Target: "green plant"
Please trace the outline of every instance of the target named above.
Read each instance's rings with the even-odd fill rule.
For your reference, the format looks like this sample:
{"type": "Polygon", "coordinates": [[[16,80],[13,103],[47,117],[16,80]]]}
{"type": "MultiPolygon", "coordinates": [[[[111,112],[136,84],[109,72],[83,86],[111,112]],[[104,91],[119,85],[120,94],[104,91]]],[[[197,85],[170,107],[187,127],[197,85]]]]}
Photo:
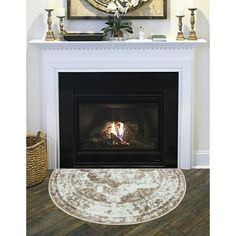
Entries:
{"type": "Polygon", "coordinates": [[[112,16],[108,16],[107,18],[107,22],[104,23],[109,26],[103,28],[102,30],[106,36],[107,35],[114,37],[123,37],[123,32],[125,32],[125,31],[132,34],[133,32],[131,25],[131,23],[127,22],[122,22],[122,19],[118,13],[118,12],[112,16]]]}

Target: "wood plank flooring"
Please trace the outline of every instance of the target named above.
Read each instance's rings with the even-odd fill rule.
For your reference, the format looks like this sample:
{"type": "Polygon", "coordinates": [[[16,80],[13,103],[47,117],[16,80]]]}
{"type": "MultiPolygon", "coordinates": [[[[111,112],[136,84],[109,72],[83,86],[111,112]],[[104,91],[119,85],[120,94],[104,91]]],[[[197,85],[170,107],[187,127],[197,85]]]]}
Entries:
{"type": "Polygon", "coordinates": [[[187,192],[181,204],[174,210],[168,214],[158,219],[149,222],[136,225],[122,226],[112,226],[89,223],[70,216],[58,209],[51,200],[48,193],[48,182],[51,171],[49,171],[44,182],[34,187],[27,189],[27,235],[31,235],[60,236],[64,235],[87,236],[165,236],[181,236],[185,235],[194,236],[209,236],[209,170],[183,170],[187,183],[187,192]]]}

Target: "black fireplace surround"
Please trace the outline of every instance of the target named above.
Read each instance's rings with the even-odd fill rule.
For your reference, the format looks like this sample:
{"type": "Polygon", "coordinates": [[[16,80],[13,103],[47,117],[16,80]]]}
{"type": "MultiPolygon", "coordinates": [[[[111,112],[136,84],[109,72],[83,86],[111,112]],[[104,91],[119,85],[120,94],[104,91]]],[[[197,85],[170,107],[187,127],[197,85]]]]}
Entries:
{"type": "Polygon", "coordinates": [[[178,72],[63,72],[59,72],[59,112],[60,134],[60,168],[99,167],[144,167],[177,168],[177,160],[178,112],[178,72]]]}

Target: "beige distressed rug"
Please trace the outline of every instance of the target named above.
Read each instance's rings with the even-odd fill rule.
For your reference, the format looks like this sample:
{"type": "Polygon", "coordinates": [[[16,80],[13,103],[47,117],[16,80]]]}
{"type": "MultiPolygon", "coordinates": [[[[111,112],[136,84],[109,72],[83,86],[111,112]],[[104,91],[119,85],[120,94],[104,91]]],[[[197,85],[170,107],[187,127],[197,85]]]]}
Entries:
{"type": "Polygon", "coordinates": [[[184,197],[186,189],[186,184],[184,175],[180,169],[55,169],[51,175],[49,183],[49,193],[52,200],[56,206],[71,216],[87,221],[100,224],[117,225],[122,225],[135,224],[149,221],[160,217],[168,213],[177,207],[184,197]]]}

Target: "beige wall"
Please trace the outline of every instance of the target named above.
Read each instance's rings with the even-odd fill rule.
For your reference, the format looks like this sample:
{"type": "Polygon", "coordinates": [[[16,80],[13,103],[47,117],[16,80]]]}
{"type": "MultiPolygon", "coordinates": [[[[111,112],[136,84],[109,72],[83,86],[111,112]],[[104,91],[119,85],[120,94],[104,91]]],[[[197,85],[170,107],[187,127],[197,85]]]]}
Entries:
{"type": "MultiPolygon", "coordinates": [[[[202,150],[209,150],[209,46],[203,46],[196,51],[196,69],[195,73],[196,77],[195,81],[194,100],[194,114],[193,147],[195,151],[202,150]]],[[[42,128],[41,105],[40,82],[40,50],[33,46],[28,45],[27,54],[27,129],[27,133],[35,132],[41,128],[42,128]]],[[[133,37],[137,37],[139,26],[144,26],[146,36],[149,37],[151,33],[165,34],[170,38],[175,38],[177,29],[177,21],[175,16],[176,8],[181,7],[185,9],[186,16],[184,19],[184,32],[187,34],[189,27],[189,12],[187,9],[187,0],[168,0],[168,20],[134,20],[132,21],[134,32],[133,37]]],[[[43,38],[46,28],[46,16],[43,9],[44,5],[44,1],[32,0],[27,0],[27,40],[39,38],[43,38]]],[[[199,9],[196,14],[196,30],[199,38],[203,38],[209,40],[209,0],[205,0],[203,1],[197,1],[199,9]]],[[[80,20],[70,21],[68,20],[65,22],[67,30],[76,31],[100,31],[104,26],[104,20],[80,20]]],[[[53,27],[56,32],[57,30],[57,20],[54,16],[54,23],[53,27]]]]}

